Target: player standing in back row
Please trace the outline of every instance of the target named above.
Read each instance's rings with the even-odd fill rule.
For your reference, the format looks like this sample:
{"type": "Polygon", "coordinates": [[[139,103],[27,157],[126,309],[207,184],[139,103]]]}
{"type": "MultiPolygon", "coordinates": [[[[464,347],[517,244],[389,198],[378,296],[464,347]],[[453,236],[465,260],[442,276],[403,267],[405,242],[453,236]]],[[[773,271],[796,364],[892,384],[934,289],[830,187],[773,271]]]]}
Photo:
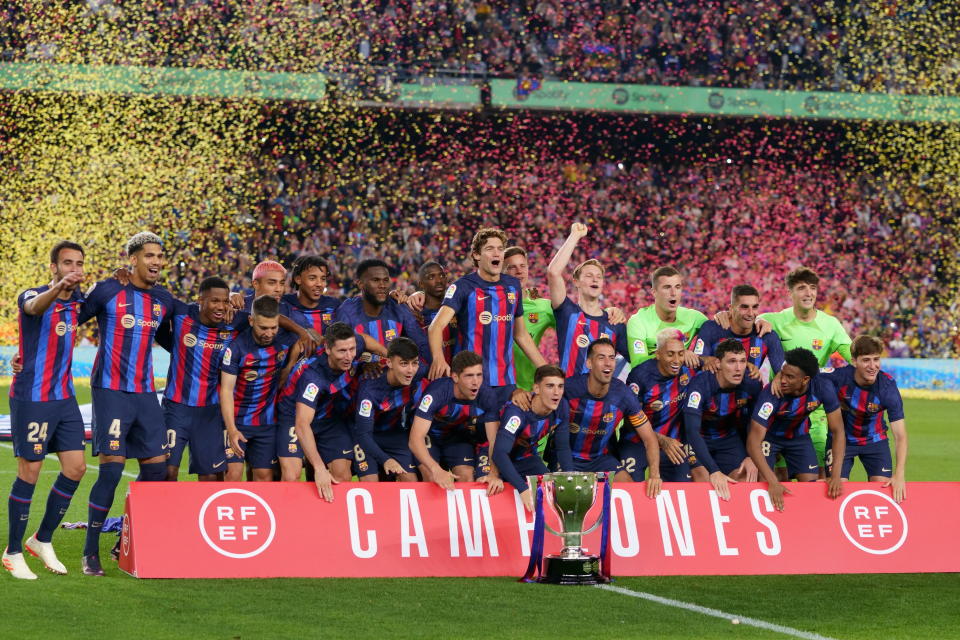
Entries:
{"type": "Polygon", "coordinates": [[[52,248],[50,259],[51,284],[24,291],[18,298],[19,316],[19,359],[24,368],[14,376],[10,391],[11,426],[17,463],[17,474],[10,492],[8,506],[8,545],[3,554],[2,563],[17,579],[37,579],[24,560],[22,540],[26,530],[32,498],[44,459],[49,451],[57,453],[62,468],[50,491],[44,516],[38,531],[26,543],[27,551],[42,560],[47,569],[58,574],[67,574],[67,569],[57,558],[51,543],[52,534],[59,524],[85,472],[84,451],[84,425],[75,396],[71,368],[74,343],[83,296],[79,288],[84,276],[84,252],[80,245],[70,242],[60,242],[52,248]]]}

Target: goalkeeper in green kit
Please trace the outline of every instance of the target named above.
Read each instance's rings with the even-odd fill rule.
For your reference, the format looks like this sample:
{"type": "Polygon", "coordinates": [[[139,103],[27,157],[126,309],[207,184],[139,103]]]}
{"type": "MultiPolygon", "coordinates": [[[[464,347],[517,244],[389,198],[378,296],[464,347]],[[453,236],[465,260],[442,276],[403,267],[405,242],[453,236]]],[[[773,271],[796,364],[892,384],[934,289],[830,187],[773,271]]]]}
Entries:
{"type": "Polygon", "coordinates": [[[672,328],[680,330],[684,338],[683,343],[686,350],[684,354],[684,364],[692,368],[700,367],[700,359],[690,348],[694,338],[701,326],[707,319],[705,315],[699,311],[680,306],[683,286],[683,278],[680,272],[669,266],[661,266],[651,273],[651,283],[653,290],[654,304],[639,309],[627,322],[627,338],[631,368],[654,357],[658,333],[663,329],[672,328]]]}
{"type": "MultiPolygon", "coordinates": [[[[838,319],[816,308],[819,278],[814,270],[801,266],[786,275],[786,283],[794,305],[779,312],[764,313],[759,318],[769,322],[779,336],[785,352],[800,347],[810,350],[816,357],[820,367],[825,367],[833,353],[839,353],[847,362],[852,362],[850,346],[851,339],[838,319]]],[[[810,435],[817,453],[820,466],[823,471],[827,431],[825,410],[821,407],[809,416],[811,423],[810,435]]],[[[779,395],[778,379],[774,378],[771,389],[775,395],[779,395]]]]}

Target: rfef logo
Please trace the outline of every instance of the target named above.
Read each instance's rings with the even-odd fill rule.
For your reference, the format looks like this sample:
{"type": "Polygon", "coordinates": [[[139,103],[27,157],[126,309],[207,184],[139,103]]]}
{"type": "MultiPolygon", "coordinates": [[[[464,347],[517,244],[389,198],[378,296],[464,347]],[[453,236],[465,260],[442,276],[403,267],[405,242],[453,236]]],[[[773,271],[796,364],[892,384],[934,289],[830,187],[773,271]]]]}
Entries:
{"type": "Polygon", "coordinates": [[[847,539],[856,547],[870,554],[881,555],[892,553],[901,547],[906,540],[908,533],[908,521],[901,507],[889,495],[873,490],[861,490],[850,494],[842,502],[839,511],[840,526],[847,539]]]}
{"type": "Polygon", "coordinates": [[[276,535],[276,521],[273,512],[264,500],[252,492],[241,489],[227,489],[216,492],[206,499],[199,512],[198,522],[201,534],[209,546],[222,555],[239,559],[254,557],[268,548],[276,535]]]}

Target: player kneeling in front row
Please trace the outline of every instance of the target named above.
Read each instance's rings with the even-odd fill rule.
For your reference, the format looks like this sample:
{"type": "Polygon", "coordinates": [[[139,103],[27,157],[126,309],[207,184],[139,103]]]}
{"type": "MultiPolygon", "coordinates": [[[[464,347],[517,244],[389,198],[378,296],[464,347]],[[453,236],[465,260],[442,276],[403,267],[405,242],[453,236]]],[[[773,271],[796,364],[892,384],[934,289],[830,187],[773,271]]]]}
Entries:
{"type": "MultiPolygon", "coordinates": [[[[906,496],[905,469],[907,453],[907,437],[901,396],[894,378],[880,369],[883,344],[877,337],[862,335],[854,339],[851,348],[853,365],[834,370],[827,370],[822,374],[836,386],[846,438],[846,447],[840,470],[841,478],[848,480],[855,458],[860,458],[870,482],[884,482],[884,487],[892,485],[894,498],[898,503],[906,496]],[[894,474],[886,425],[883,416],[886,411],[890,429],[894,432],[897,464],[894,474]]],[[[831,443],[828,437],[827,464],[832,470],[831,443]]]]}
{"type": "Polygon", "coordinates": [[[564,395],[570,405],[570,442],[574,471],[616,472],[616,480],[627,481],[632,479],[618,459],[612,455],[611,447],[615,440],[618,425],[622,424],[621,429],[634,430],[644,446],[649,472],[646,492],[649,498],[659,494],[661,484],[660,467],[660,451],[657,439],[636,397],[622,381],[613,378],[617,353],[613,341],[603,336],[590,344],[587,354],[588,373],[566,379],[564,395]]]}
{"type": "Polygon", "coordinates": [[[283,481],[296,481],[300,479],[304,457],[314,471],[314,480],[322,498],[333,501],[332,484],[351,480],[355,445],[349,423],[351,402],[357,382],[356,356],[363,343],[349,326],[341,322],[334,322],[324,332],[324,348],[314,355],[296,364],[283,389],[278,402],[279,424],[277,453],[280,459],[283,481]]]}
{"type": "Polygon", "coordinates": [[[560,471],[573,470],[573,463],[570,447],[569,419],[570,413],[568,402],[563,398],[565,382],[563,371],[554,365],[544,365],[535,370],[532,396],[529,410],[524,411],[512,403],[506,405],[493,447],[493,460],[502,478],[517,489],[526,508],[532,512],[534,505],[533,493],[527,482],[527,477],[548,473],[547,467],[538,452],[540,441],[551,438],[555,445],[554,455],[560,471]]]}
{"type": "Polygon", "coordinates": [[[717,361],[716,373],[705,370],[697,374],[687,389],[688,397],[683,410],[685,432],[700,461],[709,472],[709,480],[722,498],[729,499],[728,480],[754,482],[757,478],[757,468],[746,452],[744,441],[755,401],[761,391],[761,383],[747,376],[747,352],[740,340],[728,338],[721,341],[713,352],[717,361]]]}
{"type": "Polygon", "coordinates": [[[387,369],[375,378],[362,381],[358,390],[354,434],[358,447],[355,458],[358,478],[362,481],[386,480],[391,476],[400,481],[417,482],[416,468],[409,444],[407,416],[420,401],[427,384],[426,378],[427,367],[421,363],[419,349],[413,340],[402,336],[394,339],[387,348],[387,369]]]}
{"type": "MultiPolygon", "coordinates": [[[[747,450],[756,465],[763,480],[768,483],[768,492],[776,509],[783,511],[783,493],[790,493],[777,479],[772,468],[778,454],[782,453],[786,461],[789,475],[801,482],[812,482],[818,479],[819,464],[810,433],[810,415],[822,405],[826,413],[829,430],[834,436],[832,448],[834,459],[842,460],[844,455],[843,425],[836,393],[831,383],[819,373],[819,366],[813,353],[803,348],[787,351],[784,365],[779,374],[782,397],[776,397],[769,384],[762,390],[756,402],[747,443],[747,450]]],[[[835,467],[828,481],[828,496],[837,497],[842,491],[839,467],[835,467]]]]}
{"type": "MultiPolygon", "coordinates": [[[[499,420],[499,409],[494,392],[483,384],[483,361],[479,355],[471,351],[462,351],[452,358],[451,376],[440,378],[427,387],[415,413],[409,437],[409,447],[419,462],[421,475],[425,481],[432,481],[445,489],[452,489],[454,480],[461,482],[471,482],[475,480],[476,446],[479,441],[487,441],[485,426],[490,422],[494,428],[499,420]]],[[[483,480],[488,482],[496,479],[485,475],[483,480]]]]}

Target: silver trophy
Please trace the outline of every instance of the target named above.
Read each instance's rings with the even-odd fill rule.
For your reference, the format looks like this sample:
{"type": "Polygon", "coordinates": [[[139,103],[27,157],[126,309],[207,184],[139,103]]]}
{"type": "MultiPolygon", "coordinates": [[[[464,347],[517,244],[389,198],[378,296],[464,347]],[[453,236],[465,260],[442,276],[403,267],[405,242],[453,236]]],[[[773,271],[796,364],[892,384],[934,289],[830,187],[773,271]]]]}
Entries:
{"type": "MultiPolygon", "coordinates": [[[[542,482],[544,502],[558,515],[560,531],[556,531],[544,521],[545,530],[563,539],[563,546],[560,554],[547,555],[541,581],[549,583],[588,585],[609,582],[601,573],[600,556],[586,553],[582,545],[583,536],[597,529],[602,522],[603,514],[598,515],[595,523],[586,528],[584,522],[587,515],[596,502],[598,482],[596,472],[557,472],[542,475],[542,482]]],[[[528,478],[531,488],[537,488],[538,477],[532,476],[528,478]]]]}

